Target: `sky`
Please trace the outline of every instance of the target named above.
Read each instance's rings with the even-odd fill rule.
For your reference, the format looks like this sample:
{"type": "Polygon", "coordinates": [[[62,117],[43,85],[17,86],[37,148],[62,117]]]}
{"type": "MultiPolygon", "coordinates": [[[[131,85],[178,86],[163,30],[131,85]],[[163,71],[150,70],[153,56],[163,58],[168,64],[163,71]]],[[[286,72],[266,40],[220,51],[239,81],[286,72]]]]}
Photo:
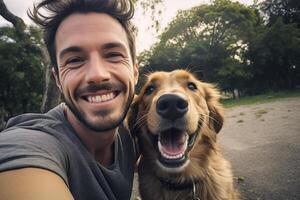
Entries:
{"type": "MultiPolygon", "coordinates": [[[[141,52],[150,48],[152,44],[154,44],[157,40],[158,33],[154,30],[149,29],[150,23],[151,25],[151,20],[150,15],[145,14],[138,8],[136,8],[135,16],[133,20],[138,29],[138,33],[136,42],[137,44],[137,52],[141,52]]],[[[199,5],[210,2],[210,0],[164,0],[162,11],[162,15],[159,17],[161,30],[168,25],[169,22],[175,17],[178,10],[183,10],[191,8],[191,7],[199,5]]],[[[36,0],[4,0],[6,5],[11,12],[20,17],[26,22],[24,23],[30,24],[31,22],[27,16],[26,11],[30,8],[32,8],[33,3],[38,1],[36,0]]],[[[253,0],[236,0],[244,4],[251,5],[253,2],[253,0]]],[[[6,24],[10,24],[0,16],[0,26],[6,24]]]]}

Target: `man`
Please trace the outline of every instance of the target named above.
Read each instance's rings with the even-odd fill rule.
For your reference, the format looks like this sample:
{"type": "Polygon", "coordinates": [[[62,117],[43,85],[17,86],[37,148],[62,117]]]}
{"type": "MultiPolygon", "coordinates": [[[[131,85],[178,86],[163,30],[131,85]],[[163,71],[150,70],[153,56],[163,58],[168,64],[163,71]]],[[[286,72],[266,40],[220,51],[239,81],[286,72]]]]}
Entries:
{"type": "Polygon", "coordinates": [[[119,0],[66,0],[54,1],[45,0],[34,6],[33,12],[29,12],[30,17],[44,29],[44,38],[50,57],[56,82],[64,97],[65,103],[56,107],[45,114],[25,114],[14,118],[9,121],[4,131],[0,133],[0,200],[63,200],[74,199],[83,200],[130,199],[133,177],[135,159],[133,144],[129,134],[122,125],[123,121],[133,97],[135,85],[138,78],[138,70],[135,58],[135,46],[132,26],[129,21],[133,14],[133,4],[129,1],[119,0]]]}

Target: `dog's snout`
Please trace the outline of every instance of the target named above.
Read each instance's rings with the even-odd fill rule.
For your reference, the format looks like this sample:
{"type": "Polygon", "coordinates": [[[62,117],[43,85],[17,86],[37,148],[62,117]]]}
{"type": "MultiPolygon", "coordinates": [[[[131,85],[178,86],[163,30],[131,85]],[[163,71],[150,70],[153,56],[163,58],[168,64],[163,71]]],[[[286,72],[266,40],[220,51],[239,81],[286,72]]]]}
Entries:
{"type": "Polygon", "coordinates": [[[188,102],[183,98],[177,95],[173,94],[165,94],[160,97],[157,102],[156,107],[157,112],[161,117],[166,118],[172,120],[174,120],[181,117],[187,112],[188,108],[188,102]]]}

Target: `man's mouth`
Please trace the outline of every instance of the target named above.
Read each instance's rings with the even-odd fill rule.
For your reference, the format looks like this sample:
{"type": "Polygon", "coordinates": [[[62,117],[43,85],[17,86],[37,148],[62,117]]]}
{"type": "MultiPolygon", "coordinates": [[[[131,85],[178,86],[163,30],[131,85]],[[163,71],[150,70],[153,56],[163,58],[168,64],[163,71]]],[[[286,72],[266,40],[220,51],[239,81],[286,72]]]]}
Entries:
{"type": "Polygon", "coordinates": [[[161,164],[162,164],[167,167],[173,168],[182,166],[187,160],[187,156],[188,142],[189,136],[187,132],[172,128],[172,129],[167,130],[160,133],[158,137],[158,147],[160,154],[159,160],[161,164]]]}
{"type": "Polygon", "coordinates": [[[114,99],[120,92],[115,91],[111,92],[102,94],[92,95],[83,96],[82,98],[90,103],[100,103],[109,101],[114,99]]]}

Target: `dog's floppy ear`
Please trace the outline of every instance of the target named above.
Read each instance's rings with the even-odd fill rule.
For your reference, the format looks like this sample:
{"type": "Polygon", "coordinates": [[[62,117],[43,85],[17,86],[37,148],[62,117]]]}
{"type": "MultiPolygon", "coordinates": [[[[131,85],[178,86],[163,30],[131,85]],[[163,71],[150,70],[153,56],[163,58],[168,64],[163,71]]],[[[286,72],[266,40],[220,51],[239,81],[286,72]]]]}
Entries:
{"type": "Polygon", "coordinates": [[[205,93],[205,97],[209,111],[209,122],[210,128],[211,128],[217,133],[220,131],[223,125],[224,117],[224,110],[219,101],[220,99],[220,94],[218,90],[214,85],[206,83],[204,83],[204,88],[203,86],[205,93]]]}
{"type": "Polygon", "coordinates": [[[137,134],[138,130],[137,127],[137,120],[139,107],[139,103],[137,100],[137,96],[135,95],[132,103],[126,117],[126,123],[127,127],[130,131],[131,136],[134,144],[134,149],[136,160],[137,161],[140,155],[140,151],[138,143],[137,134]]]}
{"type": "Polygon", "coordinates": [[[135,94],[134,99],[127,114],[126,120],[127,122],[128,127],[131,132],[131,134],[135,134],[136,124],[139,107],[139,103],[137,99],[138,99],[136,95],[135,94]]]}

